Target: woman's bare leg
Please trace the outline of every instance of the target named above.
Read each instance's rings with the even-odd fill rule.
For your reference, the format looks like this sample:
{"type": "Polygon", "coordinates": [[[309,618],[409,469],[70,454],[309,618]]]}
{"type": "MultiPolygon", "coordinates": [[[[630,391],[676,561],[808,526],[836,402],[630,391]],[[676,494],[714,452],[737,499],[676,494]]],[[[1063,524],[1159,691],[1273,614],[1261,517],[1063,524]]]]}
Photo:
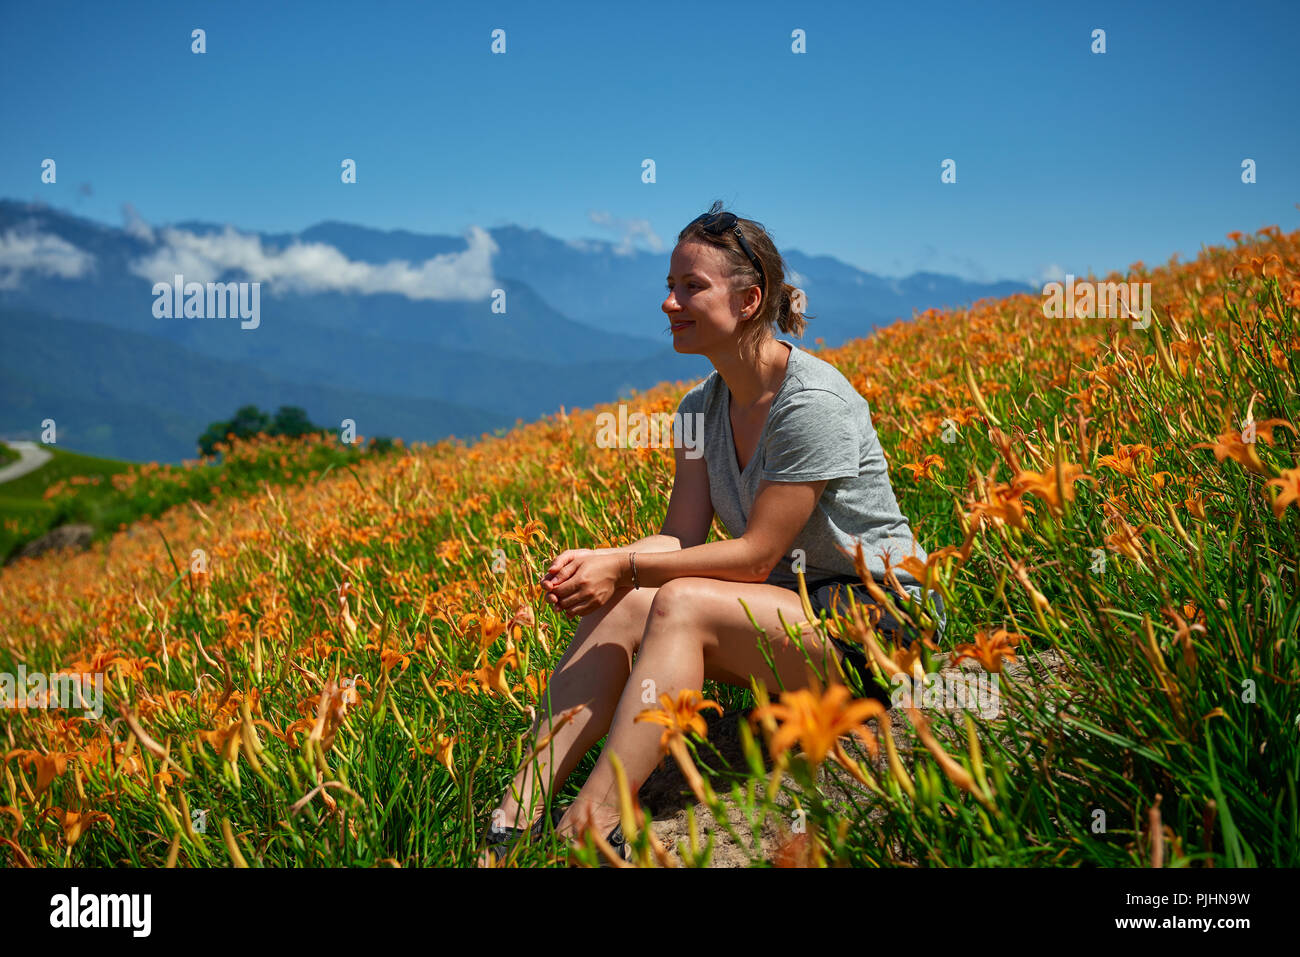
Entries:
{"type": "Polygon", "coordinates": [[[597,610],[583,617],[569,646],[555,668],[549,684],[550,709],[535,720],[529,750],[550,731],[552,717],[578,705],[587,705],[559,730],[534,761],[524,763],[494,813],[492,823],[508,827],[528,827],[543,813],[545,789],[557,790],[587,752],[607,731],[631,670],[633,655],[639,646],[657,588],[619,589],[597,610]]]}
{"type": "MultiPolygon", "coordinates": [[[[809,686],[809,669],[803,653],[787,636],[778,617],[778,610],[791,625],[805,621],[797,592],[768,584],[739,583],[705,578],[675,578],[656,590],[636,661],[617,705],[605,747],[595,767],[559,826],[561,831],[574,836],[589,826],[603,837],[619,822],[616,780],[609,757],[611,751],[619,755],[633,795],[661,760],[659,742],[663,726],[633,720],[645,708],[644,691],[649,688],[655,702],[665,692],[674,700],[681,689],[702,690],[704,678],[748,687],[751,674],[773,693],[780,687],[791,690],[809,686]],[[769,639],[775,674],[760,651],[759,637],[739,601],[742,597],[769,639]]],[[[836,684],[842,681],[836,665],[841,653],[806,627],[801,640],[819,675],[836,684]]]]}

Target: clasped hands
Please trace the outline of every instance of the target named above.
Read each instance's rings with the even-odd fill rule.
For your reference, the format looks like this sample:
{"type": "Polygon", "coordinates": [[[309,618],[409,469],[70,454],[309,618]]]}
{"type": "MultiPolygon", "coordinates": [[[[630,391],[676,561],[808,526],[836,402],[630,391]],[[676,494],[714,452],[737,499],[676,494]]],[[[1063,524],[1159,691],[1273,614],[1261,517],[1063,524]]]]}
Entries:
{"type": "Polygon", "coordinates": [[[607,602],[626,577],[630,569],[628,553],[612,549],[574,549],[564,551],[557,556],[540,581],[547,602],[571,618],[588,614],[607,602]]]}

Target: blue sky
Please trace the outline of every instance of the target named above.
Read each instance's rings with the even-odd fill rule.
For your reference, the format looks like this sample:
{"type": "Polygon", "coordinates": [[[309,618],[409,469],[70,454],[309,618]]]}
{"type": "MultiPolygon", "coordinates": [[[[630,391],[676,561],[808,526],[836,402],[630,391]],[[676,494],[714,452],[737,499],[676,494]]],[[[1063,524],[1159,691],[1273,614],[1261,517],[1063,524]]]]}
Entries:
{"type": "Polygon", "coordinates": [[[1052,265],[1079,275],[1191,257],[1232,230],[1300,227],[1300,61],[1295,52],[1300,3],[1267,1],[1236,10],[1221,3],[671,3],[245,3],[7,3],[0,15],[0,197],[36,200],[117,225],[128,202],[151,224],[199,218],[259,230],[296,231],[325,219],[446,234],[516,222],[566,239],[601,238],[669,252],[677,231],[714,199],[768,226],[779,243],[890,276],[925,268],[976,279],[1038,280],[1052,265]],[[47,156],[58,161],[58,183],[40,183],[40,163],[47,156]],[[1257,184],[1242,185],[1239,165],[1246,156],[1257,161],[1257,184]],[[358,162],[357,184],[339,182],[343,158],[358,162]],[[491,30],[506,29],[507,54],[490,53],[491,30]],[[1089,52],[1093,28],[1106,29],[1106,54],[1089,52]],[[807,54],[791,53],[791,30],[806,30],[807,54]],[[940,163],[957,162],[957,184],[940,183],[940,163]],[[190,52],[195,27],[206,29],[207,53],[190,52]],[[655,159],[657,183],[640,182],[644,158],[655,159]]]}

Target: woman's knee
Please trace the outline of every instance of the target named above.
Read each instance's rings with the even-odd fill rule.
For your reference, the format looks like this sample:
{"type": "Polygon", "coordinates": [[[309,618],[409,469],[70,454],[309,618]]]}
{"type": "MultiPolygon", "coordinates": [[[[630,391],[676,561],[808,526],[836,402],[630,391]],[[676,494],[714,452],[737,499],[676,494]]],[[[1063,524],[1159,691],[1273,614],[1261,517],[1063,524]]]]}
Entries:
{"type": "Polygon", "coordinates": [[[611,641],[623,646],[630,652],[635,652],[639,645],[654,598],[655,589],[619,588],[605,604],[581,620],[573,642],[580,643],[593,639],[599,643],[611,641]]]}
{"type": "Polygon", "coordinates": [[[671,579],[663,585],[657,588],[650,609],[651,620],[657,620],[688,613],[694,608],[697,613],[702,599],[717,587],[718,581],[710,579],[689,577],[671,579]]]}

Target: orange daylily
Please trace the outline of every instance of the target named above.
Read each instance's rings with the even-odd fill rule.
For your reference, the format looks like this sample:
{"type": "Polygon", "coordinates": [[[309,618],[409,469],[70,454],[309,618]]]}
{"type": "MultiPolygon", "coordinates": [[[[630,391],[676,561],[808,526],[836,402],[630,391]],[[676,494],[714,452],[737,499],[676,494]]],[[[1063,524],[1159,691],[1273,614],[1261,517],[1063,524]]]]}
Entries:
{"type": "Polygon", "coordinates": [[[1273,433],[1276,427],[1281,426],[1295,435],[1297,431],[1289,421],[1279,418],[1271,418],[1252,423],[1257,436],[1270,446],[1274,444],[1273,433]]]}
{"type": "Polygon", "coordinates": [[[1296,502],[1300,508],[1300,467],[1282,470],[1280,477],[1269,480],[1266,485],[1279,487],[1280,492],[1276,494],[1272,501],[1272,507],[1276,518],[1280,521],[1283,513],[1288,505],[1296,502]]]}
{"type": "Polygon", "coordinates": [[[1060,516],[1065,512],[1061,497],[1067,502],[1073,502],[1075,498],[1074,484],[1078,481],[1089,481],[1096,487],[1098,483],[1096,479],[1083,473],[1083,466],[1076,463],[1062,463],[1058,476],[1058,467],[1053,466],[1041,472],[1020,471],[1012,488],[1032,493],[1046,502],[1051,514],[1060,516]]]}
{"type": "Polygon", "coordinates": [[[56,819],[63,830],[65,843],[69,848],[75,845],[84,830],[92,824],[101,821],[107,821],[111,830],[115,830],[114,822],[107,813],[96,811],[83,812],[63,809],[58,807],[49,807],[42,813],[41,818],[52,817],[56,819]]]}
{"type": "Polygon", "coordinates": [[[1021,497],[1025,489],[1002,483],[995,483],[988,486],[985,501],[976,501],[972,503],[966,517],[973,529],[985,519],[989,519],[994,525],[1007,524],[1028,532],[1030,527],[1025,513],[1035,514],[1033,507],[1023,501],[1021,497]]]}
{"type": "Polygon", "coordinates": [[[530,519],[525,525],[516,524],[512,532],[502,532],[502,537],[516,542],[522,546],[527,547],[531,545],[535,539],[544,541],[547,537],[544,524],[540,520],[530,519]]]}
{"type": "MultiPolygon", "coordinates": [[[[339,728],[351,708],[360,703],[359,685],[364,684],[364,680],[358,677],[327,681],[319,694],[303,702],[299,707],[310,708],[312,702],[316,701],[315,718],[307,717],[293,723],[285,732],[286,739],[296,731],[309,729],[308,739],[320,741],[324,750],[329,751],[339,728]]],[[[237,741],[233,748],[237,754],[237,741]]]]}
{"type": "MultiPolygon", "coordinates": [[[[1245,468],[1260,475],[1267,475],[1267,469],[1257,455],[1254,442],[1245,442],[1241,432],[1229,429],[1218,435],[1214,443],[1194,443],[1191,448],[1212,448],[1217,462],[1221,463],[1229,457],[1245,468]]],[[[1274,427],[1280,425],[1295,433],[1295,429],[1284,419],[1268,419],[1254,424],[1255,434],[1269,445],[1273,444],[1272,432],[1274,427]]]]}
{"type": "Polygon", "coordinates": [[[1108,512],[1111,518],[1119,525],[1118,529],[1105,537],[1104,542],[1107,548],[1142,564],[1146,556],[1146,548],[1140,534],[1149,527],[1145,523],[1134,528],[1117,509],[1109,508],[1108,512]]]}
{"type": "Polygon", "coordinates": [[[955,665],[966,658],[979,661],[986,670],[993,673],[1002,673],[1003,660],[1016,661],[1014,646],[1024,639],[1023,635],[1008,632],[1005,628],[1000,627],[991,633],[980,630],[976,631],[974,643],[964,643],[956,646],[951,664],[955,665]]]}
{"type": "MultiPolygon", "coordinates": [[[[195,733],[219,754],[225,760],[233,763],[238,756],[241,742],[240,734],[241,728],[241,721],[236,720],[220,728],[210,729],[200,729],[195,733]]],[[[286,733],[292,733],[298,724],[304,724],[309,728],[311,723],[307,718],[290,726],[286,733]]]]}
{"type": "Polygon", "coordinates": [[[1136,477],[1138,464],[1145,460],[1148,464],[1154,460],[1154,450],[1148,445],[1141,443],[1136,444],[1119,444],[1113,454],[1101,456],[1098,461],[1099,465],[1111,468],[1127,476],[1136,477]]]}
{"type": "Polygon", "coordinates": [[[5,756],[5,761],[16,757],[20,766],[36,767],[36,782],[35,793],[39,795],[59,776],[65,772],[70,754],[59,752],[44,754],[32,750],[19,749],[8,752],[5,756]]]}
{"type": "Polygon", "coordinates": [[[636,715],[634,722],[643,721],[665,725],[665,729],[660,738],[660,749],[667,749],[674,738],[683,736],[692,731],[703,737],[707,735],[707,724],[700,712],[706,708],[712,708],[722,715],[722,708],[716,701],[704,700],[701,692],[693,689],[681,689],[675,701],[665,692],[660,695],[660,707],[647,709],[636,715]]]}
{"type": "Polygon", "coordinates": [[[480,669],[481,680],[487,688],[500,692],[513,700],[509,687],[505,680],[505,669],[511,666],[518,667],[519,663],[518,653],[512,649],[503,654],[494,664],[480,669]]]}
{"type": "Polygon", "coordinates": [[[918,463],[906,463],[902,466],[911,470],[913,474],[913,480],[928,479],[932,478],[935,470],[943,470],[944,466],[942,457],[936,454],[928,454],[918,463]]]}
{"type": "Polygon", "coordinates": [[[385,649],[380,654],[381,665],[385,671],[391,671],[393,667],[400,665],[401,672],[405,672],[409,666],[412,656],[410,652],[405,653],[392,649],[385,649]]]}
{"type": "Polygon", "coordinates": [[[437,761],[445,767],[455,778],[455,773],[453,761],[453,750],[457,739],[456,735],[446,735],[439,733],[435,733],[435,741],[431,748],[420,745],[409,749],[409,753],[413,754],[417,749],[427,755],[434,755],[437,761]]]}
{"type": "Polygon", "coordinates": [[[776,760],[798,741],[811,765],[820,765],[829,753],[841,766],[851,767],[852,763],[843,750],[840,738],[851,733],[861,741],[873,756],[878,753],[878,746],[874,736],[864,725],[865,720],[886,714],[884,706],[874,699],[851,699],[851,690],[843,684],[832,684],[820,695],[806,688],[791,692],[781,692],[780,703],[758,708],[749,716],[752,724],[770,716],[781,722],[770,743],[771,754],[776,760]]]}
{"type": "Polygon", "coordinates": [[[1285,265],[1280,257],[1275,253],[1270,253],[1262,257],[1253,257],[1239,262],[1229,269],[1229,276],[1233,279],[1241,279],[1251,275],[1267,278],[1273,278],[1285,272],[1285,265]]]}

